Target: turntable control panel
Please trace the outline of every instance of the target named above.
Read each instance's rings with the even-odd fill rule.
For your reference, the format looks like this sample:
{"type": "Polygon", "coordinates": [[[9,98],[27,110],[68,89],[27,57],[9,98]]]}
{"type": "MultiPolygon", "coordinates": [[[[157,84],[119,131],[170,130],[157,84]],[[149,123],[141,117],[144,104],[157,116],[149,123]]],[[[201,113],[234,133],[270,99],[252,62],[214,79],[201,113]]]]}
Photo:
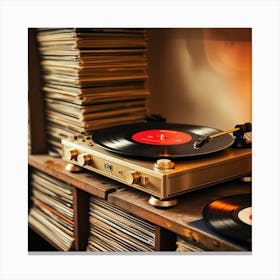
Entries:
{"type": "MultiPolygon", "coordinates": [[[[83,138],[72,140],[62,139],[63,150],[63,159],[73,164],[95,172],[118,181],[127,185],[132,186],[141,190],[145,189],[145,191],[158,197],[162,196],[162,179],[161,172],[157,173],[153,172],[152,168],[145,168],[134,164],[128,159],[123,159],[100,150],[100,148],[93,144],[90,140],[86,140],[83,138]]],[[[148,163],[152,167],[153,163],[148,163]]]]}

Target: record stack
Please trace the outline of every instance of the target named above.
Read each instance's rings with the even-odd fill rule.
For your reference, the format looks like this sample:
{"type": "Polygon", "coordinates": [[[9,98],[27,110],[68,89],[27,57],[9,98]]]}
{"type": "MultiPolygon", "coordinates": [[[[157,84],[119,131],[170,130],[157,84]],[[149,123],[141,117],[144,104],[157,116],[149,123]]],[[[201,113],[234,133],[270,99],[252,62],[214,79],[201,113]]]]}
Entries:
{"type": "Polygon", "coordinates": [[[106,201],[92,196],[90,202],[90,234],[88,244],[87,251],[119,252],[138,251],[154,251],[155,243],[155,230],[154,225],[121,209],[116,206],[112,205],[106,201]]]}
{"type": "Polygon", "coordinates": [[[33,203],[32,207],[29,212],[28,222],[31,227],[43,234],[59,249],[63,251],[68,251],[72,249],[74,238],[73,206],[73,198],[72,187],[59,180],[56,179],[40,171],[34,170],[31,175],[31,180],[32,194],[31,199],[33,203]]]}
{"type": "Polygon", "coordinates": [[[194,252],[205,251],[205,250],[193,243],[192,243],[183,237],[178,235],[177,238],[176,244],[177,248],[176,247],[176,252],[194,252]]]}
{"type": "Polygon", "coordinates": [[[61,138],[80,133],[91,134],[94,130],[119,124],[132,123],[144,120],[147,113],[147,102],[149,92],[147,88],[147,37],[144,29],[132,28],[123,29],[115,28],[108,29],[78,28],[67,28],[63,29],[38,29],[37,35],[41,60],[43,84],[43,91],[45,95],[48,140],[51,147],[59,152],[61,149],[60,144],[61,138]]]}

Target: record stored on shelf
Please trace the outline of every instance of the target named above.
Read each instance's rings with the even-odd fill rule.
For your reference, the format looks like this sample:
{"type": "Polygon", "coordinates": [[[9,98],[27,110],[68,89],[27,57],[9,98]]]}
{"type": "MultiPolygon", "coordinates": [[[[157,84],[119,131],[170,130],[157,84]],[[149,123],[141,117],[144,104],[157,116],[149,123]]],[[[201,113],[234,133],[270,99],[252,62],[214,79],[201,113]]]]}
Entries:
{"type": "Polygon", "coordinates": [[[224,197],[213,201],[208,204],[203,210],[203,217],[212,228],[218,232],[224,235],[243,242],[251,243],[252,225],[252,209],[251,194],[239,194],[241,195],[236,195],[224,197]]]}
{"type": "Polygon", "coordinates": [[[146,158],[183,158],[204,155],[223,150],[233,144],[234,139],[231,135],[227,134],[217,138],[198,149],[194,149],[194,143],[199,140],[202,136],[214,134],[220,132],[218,129],[202,126],[187,124],[182,124],[159,122],[148,122],[142,123],[116,126],[96,131],[93,135],[93,141],[98,145],[109,151],[126,156],[146,158]]]}

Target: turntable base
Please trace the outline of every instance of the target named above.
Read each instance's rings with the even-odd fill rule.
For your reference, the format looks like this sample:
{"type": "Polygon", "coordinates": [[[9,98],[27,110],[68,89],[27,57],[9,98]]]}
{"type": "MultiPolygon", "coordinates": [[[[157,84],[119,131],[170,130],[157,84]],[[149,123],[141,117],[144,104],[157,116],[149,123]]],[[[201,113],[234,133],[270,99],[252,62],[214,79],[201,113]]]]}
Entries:
{"type": "Polygon", "coordinates": [[[208,156],[176,161],[170,168],[164,169],[155,168],[155,165],[153,161],[138,160],[124,157],[105,150],[99,147],[90,139],[83,137],[75,139],[62,139],[62,145],[63,151],[62,155],[64,160],[75,165],[100,174],[145,192],[161,200],[169,199],[190,191],[244,176],[246,176],[251,173],[251,157],[252,153],[251,149],[241,149],[227,148],[220,152],[212,154],[208,156]]]}

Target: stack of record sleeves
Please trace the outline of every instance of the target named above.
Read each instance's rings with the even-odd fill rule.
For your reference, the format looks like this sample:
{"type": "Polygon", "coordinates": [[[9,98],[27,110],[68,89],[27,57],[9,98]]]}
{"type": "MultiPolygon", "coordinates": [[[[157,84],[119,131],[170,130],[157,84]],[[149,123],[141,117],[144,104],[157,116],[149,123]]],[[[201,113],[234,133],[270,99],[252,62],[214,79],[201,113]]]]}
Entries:
{"type": "Polygon", "coordinates": [[[148,76],[147,71],[147,37],[145,29],[135,28],[111,28],[107,29],[79,28],[49,29],[37,29],[37,37],[41,61],[43,88],[46,104],[47,133],[50,146],[59,152],[61,148],[61,138],[79,133],[90,134],[95,130],[116,125],[133,123],[143,121],[148,113],[148,99],[149,91],[147,85],[148,76]]]}
{"type": "Polygon", "coordinates": [[[177,238],[176,244],[177,246],[176,251],[179,252],[192,252],[207,251],[193,242],[191,242],[185,238],[181,236],[178,235],[177,238]]]}
{"type": "Polygon", "coordinates": [[[32,192],[31,199],[33,204],[29,212],[28,220],[29,224],[33,229],[46,237],[58,249],[64,251],[68,251],[73,248],[74,236],[73,200],[73,196],[72,187],[59,180],[49,175],[37,170],[33,170],[31,174],[31,184],[32,192]]]}
{"type": "Polygon", "coordinates": [[[111,204],[104,200],[92,196],[90,202],[90,208],[89,212],[90,220],[90,233],[88,242],[87,251],[119,252],[138,251],[155,251],[155,226],[152,224],[123,210],[118,207],[111,204]]]}

